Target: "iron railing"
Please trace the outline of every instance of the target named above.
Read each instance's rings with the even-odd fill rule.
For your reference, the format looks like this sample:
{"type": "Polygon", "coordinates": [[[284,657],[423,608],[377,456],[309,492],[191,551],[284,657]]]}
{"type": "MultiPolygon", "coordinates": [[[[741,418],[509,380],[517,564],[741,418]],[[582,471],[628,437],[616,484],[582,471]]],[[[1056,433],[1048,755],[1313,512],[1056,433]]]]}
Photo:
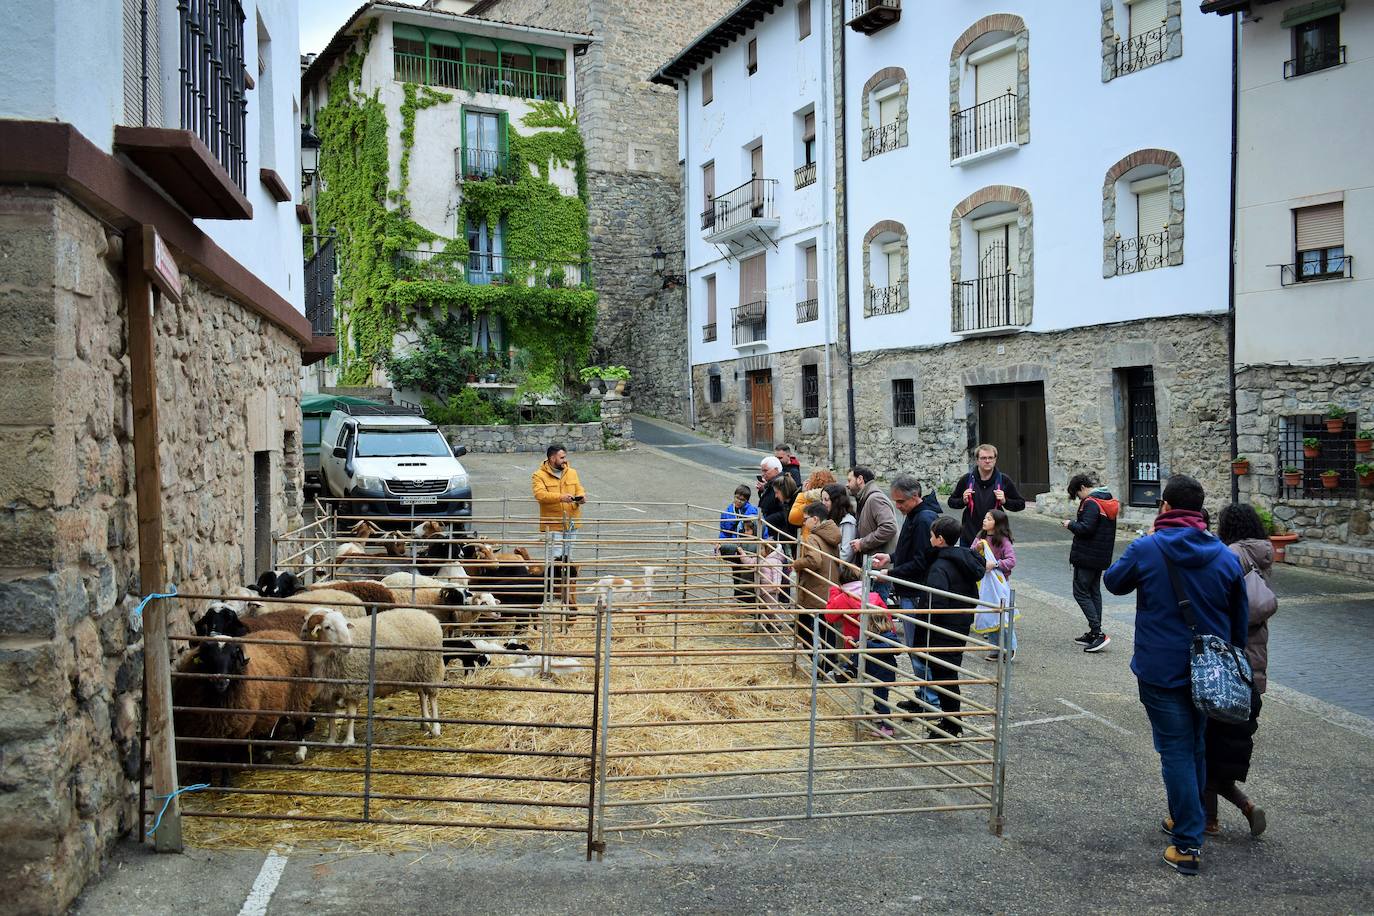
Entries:
{"type": "Polygon", "coordinates": [[[1283,71],[1283,78],[1287,79],[1336,66],[1346,64],[1346,46],[1341,45],[1333,48],[1326,48],[1285,61],[1283,71]]]}
{"type": "Polygon", "coordinates": [[[864,130],[862,139],[863,143],[863,154],[866,159],[898,148],[900,133],[898,123],[894,122],[886,125],[872,126],[864,130]]]}
{"type": "Polygon", "coordinates": [[[901,7],[900,0],[850,0],[848,26],[864,34],[870,34],[896,22],[900,19],[901,7]]]}
{"type": "Polygon", "coordinates": [[[335,239],[330,237],[323,242],[315,253],[304,263],[304,275],[306,315],[311,320],[313,336],[329,336],[333,334],[334,306],[334,282],[337,266],[335,239]]]}
{"type": "Polygon", "coordinates": [[[505,177],[508,172],[508,154],[504,151],[459,146],[454,149],[455,182],[481,180],[494,177],[505,177]]]}
{"type": "Polygon", "coordinates": [[[777,219],[775,203],[777,181],[773,179],[754,178],[733,189],[711,199],[710,205],[702,214],[702,230],[719,233],[739,226],[753,219],[777,219]]]}
{"type": "Polygon", "coordinates": [[[954,286],[954,321],[953,332],[958,333],[993,329],[1018,325],[1016,318],[1017,275],[1008,270],[1004,272],[958,282],[954,286]]]}
{"type": "Polygon", "coordinates": [[[1157,28],[1127,39],[1117,41],[1115,46],[1113,72],[1116,78],[1159,63],[1165,58],[1168,42],[1166,25],[1162,24],[1157,28]]]}
{"type": "Polygon", "coordinates": [[[818,320],[818,298],[813,297],[796,303],[796,319],[797,323],[803,323],[818,320]]]}
{"type": "Polygon", "coordinates": [[[1116,243],[1117,274],[1124,275],[1166,266],[1168,261],[1168,238],[1166,230],[1159,232],[1133,238],[1118,238],[1116,243]]]}
{"type": "Polygon", "coordinates": [[[817,175],[817,164],[813,162],[798,167],[794,172],[794,189],[799,189],[815,183],[817,175]]]}
{"type": "Polygon", "coordinates": [[[466,255],[450,252],[422,250],[401,250],[396,252],[393,264],[397,277],[406,280],[445,280],[483,285],[517,284],[547,288],[582,287],[589,274],[586,262],[536,259],[481,252],[470,252],[466,255]]]}
{"type": "Polygon", "coordinates": [[[1355,434],[1358,428],[1358,415],[1352,412],[1345,415],[1341,429],[1335,433],[1328,430],[1325,414],[1312,414],[1280,416],[1277,463],[1280,481],[1287,496],[1317,499],[1340,498],[1355,499],[1357,483],[1354,466],[1361,459],[1355,449],[1355,434]],[[1286,468],[1293,468],[1301,474],[1297,486],[1289,486],[1283,482],[1282,474],[1286,468]],[[1336,470],[1337,486],[1329,488],[1323,484],[1323,472],[1336,470]],[[1303,439],[1317,439],[1317,454],[1308,457],[1303,439]]]}
{"type": "Polygon", "coordinates": [[[865,317],[870,317],[895,313],[906,310],[908,306],[907,289],[907,281],[900,281],[896,284],[880,287],[869,287],[866,292],[865,301],[865,317]]]}
{"type": "Polygon", "coordinates": [[[703,342],[713,342],[717,340],[717,325],[714,321],[703,325],[703,342]]]}
{"type": "Polygon", "coordinates": [[[181,126],[198,136],[241,191],[246,191],[246,94],[243,33],[245,16],[238,0],[180,0],[177,4],[180,26],[181,126]]]}
{"type": "Polygon", "coordinates": [[[1017,142],[1017,119],[1018,97],[1015,92],[1010,92],[955,113],[952,118],[953,149],[955,159],[1017,142]]]}
{"type": "Polygon", "coordinates": [[[1343,255],[1325,259],[1319,271],[1315,272],[1310,271],[1304,272],[1305,263],[1267,265],[1280,267],[1281,273],[1280,280],[1283,287],[1303,283],[1318,282],[1323,280],[1346,279],[1353,279],[1353,255],[1343,255]]]}
{"type": "Polygon", "coordinates": [[[732,311],[732,321],[734,332],[734,342],[735,346],[765,341],[767,337],[767,310],[766,297],[735,307],[732,311]]]}
{"type": "Polygon", "coordinates": [[[432,57],[395,50],[394,55],[395,80],[519,98],[564,100],[566,93],[566,75],[560,74],[515,70],[488,64],[468,63],[456,59],[432,57]]]}

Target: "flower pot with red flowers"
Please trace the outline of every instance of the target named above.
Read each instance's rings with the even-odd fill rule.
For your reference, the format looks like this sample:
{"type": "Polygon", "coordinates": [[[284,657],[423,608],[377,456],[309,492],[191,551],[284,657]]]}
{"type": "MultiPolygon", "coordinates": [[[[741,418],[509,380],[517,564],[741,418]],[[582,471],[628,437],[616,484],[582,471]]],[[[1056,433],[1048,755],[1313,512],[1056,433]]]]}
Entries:
{"type": "Polygon", "coordinates": [[[1365,429],[1359,431],[1356,435],[1354,444],[1356,453],[1368,453],[1374,450],[1374,430],[1365,429]]]}
{"type": "Polygon", "coordinates": [[[1287,466],[1283,468],[1282,476],[1283,482],[1286,487],[1300,487],[1302,483],[1302,470],[1294,466],[1287,466]]]}
{"type": "Polygon", "coordinates": [[[1244,456],[1238,456],[1232,460],[1231,465],[1234,474],[1238,476],[1248,475],[1250,470],[1250,460],[1244,456]]]}
{"type": "Polygon", "coordinates": [[[1302,440],[1304,457],[1309,458],[1315,458],[1320,455],[1321,447],[1320,440],[1314,437],[1307,437],[1302,440]]]}
{"type": "Polygon", "coordinates": [[[1374,464],[1364,463],[1356,465],[1354,469],[1357,476],[1359,486],[1366,487],[1374,487],[1374,464]]]}
{"type": "Polygon", "coordinates": [[[1320,477],[1323,487],[1330,489],[1335,489],[1339,484],[1340,472],[1334,469],[1331,469],[1321,472],[1320,477]]]}
{"type": "Polygon", "coordinates": [[[1329,404],[1327,409],[1325,423],[1328,433],[1337,434],[1343,432],[1345,425],[1345,418],[1347,411],[1335,404],[1329,404]]]}

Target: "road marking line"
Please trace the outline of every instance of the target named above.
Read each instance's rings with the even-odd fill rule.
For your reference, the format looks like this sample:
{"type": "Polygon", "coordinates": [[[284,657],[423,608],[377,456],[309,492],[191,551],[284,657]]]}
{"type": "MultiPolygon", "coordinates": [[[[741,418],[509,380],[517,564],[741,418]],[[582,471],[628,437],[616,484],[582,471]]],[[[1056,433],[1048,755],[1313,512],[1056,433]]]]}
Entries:
{"type": "Polygon", "coordinates": [[[1058,702],[1068,707],[1077,711],[1087,717],[1098,721],[1121,734],[1128,736],[1133,736],[1132,732],[1117,725],[1106,718],[1083,708],[1063,698],[1056,698],[1058,702]]]}
{"type": "Polygon", "coordinates": [[[1088,718],[1088,716],[1081,714],[1074,714],[1072,715],[1064,715],[1012,723],[1009,727],[1014,728],[1026,726],[1055,723],[1058,722],[1088,718]]]}
{"type": "Polygon", "coordinates": [[[269,852],[249,893],[239,912],[239,916],[266,916],[270,902],[288,861],[286,855],[279,855],[275,849],[269,852]]]}

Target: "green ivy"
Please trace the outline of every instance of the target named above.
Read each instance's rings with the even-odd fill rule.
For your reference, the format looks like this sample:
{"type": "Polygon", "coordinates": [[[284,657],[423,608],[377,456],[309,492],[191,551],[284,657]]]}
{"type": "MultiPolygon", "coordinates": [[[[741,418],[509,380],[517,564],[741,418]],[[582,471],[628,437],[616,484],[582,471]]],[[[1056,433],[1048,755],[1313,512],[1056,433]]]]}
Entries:
{"type": "MultiPolygon", "coordinates": [[[[409,218],[409,169],[417,112],[454,99],[453,94],[405,83],[401,113],[399,185],[390,188],[386,111],[377,94],[360,92],[362,65],[377,27],[374,20],[328,81],[328,103],[318,111],[315,127],[322,141],[317,223],[336,232],[340,272],[336,293],[341,385],[363,384],[389,356],[395,333],[435,306],[464,308],[472,315],[498,315],[504,320],[510,344],[524,352],[529,375],[541,384],[559,382],[584,362],[590,352],[597,297],[590,288],[561,288],[561,271],[555,268],[534,287],[523,285],[528,276],[513,276],[510,285],[476,286],[465,282],[466,238],[443,238],[409,218]],[[441,240],[441,252],[427,266],[445,279],[417,279],[396,274],[396,254],[441,240]]],[[[536,132],[523,136],[508,127],[510,170],[503,181],[465,182],[459,225],[472,220],[504,220],[507,262],[587,262],[589,254],[585,152],[573,109],[553,102],[537,102],[522,123],[536,132]],[[549,181],[551,164],[573,167],[579,194],[566,197],[549,181]]]]}

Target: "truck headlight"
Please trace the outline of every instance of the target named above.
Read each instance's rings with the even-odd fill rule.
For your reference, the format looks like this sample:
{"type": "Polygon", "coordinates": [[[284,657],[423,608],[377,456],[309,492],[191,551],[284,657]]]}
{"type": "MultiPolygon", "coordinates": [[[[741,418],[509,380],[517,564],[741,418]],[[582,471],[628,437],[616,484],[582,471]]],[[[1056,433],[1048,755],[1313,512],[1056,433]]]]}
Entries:
{"type": "Polygon", "coordinates": [[[450,491],[463,489],[467,487],[469,483],[469,478],[467,474],[460,474],[450,478],[448,485],[450,491]]]}
{"type": "Polygon", "coordinates": [[[384,486],[381,478],[368,476],[359,476],[356,480],[356,487],[361,490],[375,492],[379,493],[384,492],[384,486]]]}

